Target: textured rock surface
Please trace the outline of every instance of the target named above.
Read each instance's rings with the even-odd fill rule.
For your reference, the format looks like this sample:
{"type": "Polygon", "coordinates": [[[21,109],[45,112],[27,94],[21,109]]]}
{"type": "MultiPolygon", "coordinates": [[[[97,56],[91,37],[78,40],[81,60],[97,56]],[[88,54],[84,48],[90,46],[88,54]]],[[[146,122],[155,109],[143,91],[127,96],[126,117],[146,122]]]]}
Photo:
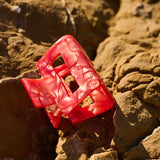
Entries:
{"type": "MultiPolygon", "coordinates": [[[[38,110],[34,108],[25,90],[20,81],[21,77],[15,77],[29,70],[35,69],[35,64],[39,59],[56,40],[65,34],[70,34],[74,35],[86,50],[92,59],[95,57],[96,49],[100,41],[102,41],[107,35],[108,31],[109,21],[117,11],[119,7],[119,0],[110,1],[112,0],[105,1],[97,0],[90,1],[86,0],[73,1],[69,0],[48,0],[44,1],[30,0],[1,0],[0,3],[0,80],[1,78],[0,85],[0,131],[0,159],[33,159],[37,160],[42,159],[54,159],[55,155],[55,146],[58,140],[56,131],[51,126],[43,111],[40,109],[38,110]]],[[[79,141],[78,142],[76,136],[70,135],[71,139],[67,137],[73,145],[80,142],[81,149],[76,148],[76,152],[72,157],[80,156],[82,159],[91,155],[98,146],[105,146],[105,141],[97,140],[94,148],[90,150],[90,146],[94,141],[86,137],[84,142],[80,136],[79,141]],[[83,150],[85,154],[81,156],[83,150]]],[[[104,132],[100,137],[103,139],[110,134],[109,139],[107,143],[109,144],[111,140],[111,135],[113,135],[113,131],[108,134],[107,126],[99,125],[103,128],[104,132]]],[[[67,146],[67,151],[65,150],[67,157],[72,149],[68,141],[63,145],[67,146]]],[[[32,74],[25,74],[26,77],[34,77],[32,74]]],[[[93,128],[90,121],[90,127],[93,128]]]]}
{"type": "Polygon", "coordinates": [[[26,92],[20,80],[23,77],[30,77],[35,78],[40,75],[36,72],[30,72],[16,78],[12,78],[4,79],[0,81],[0,120],[0,158],[6,157],[10,157],[16,160],[29,159],[47,159],[52,158],[53,160],[55,156],[55,152],[54,152],[57,141],[57,133],[52,126],[44,113],[42,109],[35,109],[26,92]]]}
{"type": "MultiPolygon", "coordinates": [[[[143,157],[156,159],[160,155],[159,149],[156,149],[157,144],[153,142],[156,141],[156,135],[152,140],[154,146],[152,151],[150,143],[151,142],[145,143],[146,152],[142,151],[142,147],[138,147],[131,152],[133,147],[138,145],[144,138],[152,133],[153,129],[159,126],[160,109],[159,111],[160,103],[160,73],[159,75],[160,59],[159,34],[160,24],[159,17],[155,16],[158,12],[160,5],[159,1],[130,1],[122,0],[120,9],[116,15],[115,22],[109,30],[109,38],[105,39],[99,46],[96,59],[95,60],[95,67],[99,72],[105,83],[113,94],[117,103],[113,119],[115,130],[115,135],[112,140],[111,146],[118,150],[119,153],[127,152],[126,155],[120,154],[122,159],[126,157],[128,159],[143,159],[143,157]],[[129,149],[131,150],[128,154],[129,149]]],[[[145,147],[142,142],[141,146],[145,147]]]]}
{"type": "Polygon", "coordinates": [[[0,159],[24,159],[37,160],[41,159],[72,160],[121,159],[133,160],[136,159],[160,159],[159,129],[160,123],[160,39],[160,2],[157,0],[119,0],[80,0],[76,1],[64,0],[48,0],[44,1],[30,0],[1,0],[0,3],[0,99],[0,131],[0,151],[0,159]],[[51,44],[63,34],[71,34],[75,36],[88,53],[91,58],[95,58],[96,48],[100,42],[94,63],[96,68],[106,85],[114,96],[116,102],[114,116],[113,115],[114,108],[108,112],[73,126],[67,119],[62,119],[58,133],[59,138],[57,138],[57,133],[51,126],[42,110],[34,108],[29,98],[20,81],[23,76],[32,78],[39,75],[35,72],[31,72],[18,76],[24,72],[35,68],[35,64],[40,57],[44,54],[51,44]],[[111,19],[115,14],[115,19],[111,19]],[[6,78],[7,77],[17,77],[15,78],[6,78]]]}
{"type": "Polygon", "coordinates": [[[109,110],[109,112],[96,117],[77,124],[75,125],[71,125],[71,124],[67,119],[62,121],[58,134],[59,134],[59,140],[58,142],[56,151],[58,155],[55,160],[63,159],[64,160],[71,159],[76,160],[80,159],[83,160],[87,159],[98,149],[102,147],[107,148],[108,148],[114,133],[114,128],[112,122],[112,116],[113,112],[109,110]]]}
{"type": "Polygon", "coordinates": [[[112,149],[109,149],[103,152],[98,153],[94,153],[90,158],[90,160],[118,160],[118,156],[117,151],[116,151],[112,149]]]}
{"type": "MultiPolygon", "coordinates": [[[[95,57],[95,51],[97,47],[99,42],[103,40],[107,35],[107,29],[109,25],[108,20],[115,14],[119,7],[119,0],[109,1],[111,0],[106,1],[96,0],[92,1],[82,0],[78,1],[62,0],[49,0],[45,1],[29,0],[15,0],[9,1],[5,0],[1,0],[0,5],[1,12],[0,21],[0,30],[3,34],[2,42],[0,43],[7,45],[8,37],[12,37],[16,37],[18,33],[24,37],[19,41],[20,45],[14,45],[12,50],[10,45],[9,49],[12,53],[14,48],[14,50],[20,54],[25,54],[27,60],[27,57],[31,57],[37,61],[38,57],[36,59],[34,54],[33,58],[30,54],[36,53],[41,55],[43,55],[39,53],[40,49],[42,54],[43,52],[42,48],[38,49],[41,45],[44,47],[49,46],[56,40],[60,37],[65,34],[70,34],[74,35],[87,51],[92,59],[95,57]],[[31,40],[28,42],[26,38],[27,37],[31,40]],[[90,7],[90,11],[86,9],[90,7]],[[27,45],[28,47],[23,48],[27,45]]],[[[6,52],[6,47],[4,45],[4,52],[6,52]]]]}
{"type": "Polygon", "coordinates": [[[159,127],[155,129],[152,134],[141,141],[138,145],[139,146],[136,146],[130,151],[125,154],[126,158],[126,159],[130,160],[139,159],[148,159],[146,158],[160,159],[160,127],[159,127]]]}

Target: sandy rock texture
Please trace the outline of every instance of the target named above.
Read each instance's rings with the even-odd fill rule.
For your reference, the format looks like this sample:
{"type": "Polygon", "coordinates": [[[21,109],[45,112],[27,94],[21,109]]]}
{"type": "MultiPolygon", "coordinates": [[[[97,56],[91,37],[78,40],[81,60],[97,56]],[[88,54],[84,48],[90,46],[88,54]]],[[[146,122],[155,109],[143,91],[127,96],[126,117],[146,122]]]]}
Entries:
{"type": "Polygon", "coordinates": [[[125,154],[126,158],[130,160],[139,159],[147,159],[149,157],[153,159],[159,159],[160,145],[159,143],[160,139],[160,127],[159,127],[155,129],[152,134],[147,137],[140,142],[138,146],[135,147],[131,150],[125,154]]]}
{"type": "Polygon", "coordinates": [[[100,153],[94,153],[90,158],[90,160],[118,160],[118,156],[117,151],[116,151],[112,149],[109,149],[105,151],[101,151],[100,153]]]}
{"type": "MultiPolygon", "coordinates": [[[[49,160],[53,159],[60,160],[128,160],[160,159],[160,54],[160,2],[156,0],[70,0],[1,0],[0,5],[0,108],[0,160],[49,160]],[[103,80],[115,99],[115,105],[111,110],[96,117],[74,125],[66,118],[62,118],[59,129],[55,130],[50,123],[42,109],[35,109],[20,81],[22,77],[35,78],[41,78],[35,68],[35,64],[53,43],[64,34],[71,34],[77,39],[87,52],[89,56],[94,62],[95,68],[99,73],[103,80]]],[[[70,83],[69,78],[66,82],[70,83]]],[[[60,63],[60,59],[56,63],[60,63]]]]}
{"type": "Polygon", "coordinates": [[[57,155],[56,160],[76,159],[85,160],[91,159],[96,159],[99,157],[116,157],[117,155],[116,151],[106,151],[110,146],[111,140],[113,136],[114,132],[114,128],[112,123],[113,109],[108,112],[103,114],[75,125],[71,125],[71,123],[66,119],[63,120],[61,124],[58,132],[59,138],[56,150],[57,155]]]}
{"type": "Polygon", "coordinates": [[[111,19],[118,9],[119,5],[114,5],[118,0],[114,0],[115,3],[110,3],[113,1],[106,1],[94,0],[93,2],[82,0],[78,1],[60,0],[49,0],[45,1],[29,0],[10,0],[12,1],[4,0],[0,0],[0,51],[1,49],[0,58],[0,78],[9,77],[14,77],[27,70],[35,68],[35,64],[38,60],[56,40],[65,34],[70,34],[74,35],[87,51],[89,56],[93,59],[96,53],[96,49],[100,41],[102,41],[107,35],[107,29],[109,25],[109,19],[111,19]],[[87,8],[91,8],[91,12],[88,12],[87,8]]]}
{"type": "Polygon", "coordinates": [[[120,158],[131,159],[143,159],[151,158],[156,159],[160,158],[159,145],[158,136],[154,135],[160,130],[158,128],[155,134],[146,140],[145,137],[150,135],[154,129],[160,125],[159,119],[160,115],[160,71],[159,73],[160,65],[160,49],[159,44],[160,40],[159,35],[160,28],[159,13],[158,9],[160,6],[160,1],[138,1],[140,0],[133,1],[121,0],[121,6],[115,18],[115,21],[109,30],[109,37],[100,44],[97,51],[97,56],[95,60],[95,66],[105,83],[113,94],[116,102],[116,109],[113,117],[113,121],[115,128],[115,134],[112,140],[111,144],[119,153],[120,158]]]}
{"type": "Polygon", "coordinates": [[[44,160],[55,159],[56,156],[59,157],[61,152],[65,152],[66,158],[70,157],[70,152],[75,145],[79,146],[71,157],[74,159],[80,157],[82,152],[84,151],[83,157],[87,158],[92,155],[97,148],[106,146],[104,139],[108,136],[107,147],[113,136],[113,130],[109,133],[104,120],[100,117],[96,120],[87,122],[75,129],[70,123],[70,132],[67,128],[63,129],[63,120],[62,123],[62,130],[69,133],[66,141],[61,142],[60,139],[64,137],[64,136],[59,135],[59,141],[57,136],[61,129],[56,131],[51,125],[42,109],[35,109],[20,81],[22,77],[34,78],[38,78],[38,74],[37,71],[30,71],[35,69],[35,64],[55,41],[63,35],[66,34],[72,34],[80,42],[92,60],[96,54],[96,49],[101,41],[107,37],[110,20],[116,13],[119,7],[119,0],[91,0],[93,1],[85,0],[34,0],[1,0],[0,3],[0,81],[0,131],[0,159],[29,160],[44,160]],[[64,142],[65,151],[63,151],[63,147],[55,149],[58,141],[58,146],[64,142]],[[85,133],[87,126],[90,126],[89,132],[85,133]],[[93,127],[92,123],[96,124],[97,128],[93,127]],[[95,142],[92,138],[96,138],[98,136],[95,142]],[[101,125],[98,127],[98,121],[101,125]],[[103,132],[100,131],[102,128],[103,132]]]}

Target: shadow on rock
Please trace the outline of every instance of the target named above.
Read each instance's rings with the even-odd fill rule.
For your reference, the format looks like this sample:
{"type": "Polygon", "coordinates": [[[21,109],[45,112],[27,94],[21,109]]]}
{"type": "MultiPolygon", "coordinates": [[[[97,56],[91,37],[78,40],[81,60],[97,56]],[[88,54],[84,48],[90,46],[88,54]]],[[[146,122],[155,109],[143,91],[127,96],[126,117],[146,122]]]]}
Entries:
{"type": "Polygon", "coordinates": [[[62,159],[68,159],[73,160],[86,159],[90,157],[97,150],[101,148],[105,148],[106,149],[110,147],[110,143],[112,138],[114,134],[114,128],[112,120],[113,112],[114,112],[114,108],[112,108],[112,109],[98,116],[82,122],[74,125],[70,124],[72,123],[67,119],[62,119],[59,132],[59,139],[56,151],[58,155],[55,160],[62,159]]]}
{"type": "MultiPolygon", "coordinates": [[[[36,159],[42,160],[47,159],[54,158],[55,154],[54,150],[57,143],[57,133],[50,123],[43,110],[41,109],[36,109],[33,105],[21,82],[21,76],[16,78],[1,79],[0,84],[0,113],[0,158],[9,157],[17,160],[36,159]]],[[[36,72],[31,72],[29,77],[36,78],[36,72]]],[[[22,76],[27,76],[26,74],[22,76]]]]}

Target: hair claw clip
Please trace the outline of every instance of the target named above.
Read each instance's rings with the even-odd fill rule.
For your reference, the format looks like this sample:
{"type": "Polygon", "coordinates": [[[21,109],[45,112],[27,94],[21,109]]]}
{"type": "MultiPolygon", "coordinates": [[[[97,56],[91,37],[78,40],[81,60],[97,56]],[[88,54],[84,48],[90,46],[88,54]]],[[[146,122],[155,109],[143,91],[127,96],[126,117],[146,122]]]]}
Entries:
{"type": "Polygon", "coordinates": [[[37,63],[36,65],[41,75],[41,79],[31,79],[23,78],[22,82],[28,93],[35,107],[44,107],[45,110],[53,126],[56,128],[59,126],[59,123],[62,116],[68,116],[73,124],[85,120],[102,113],[110,109],[114,104],[113,98],[107,89],[99,76],[94,69],[92,63],[84,50],[80,45],[73,37],[69,35],[65,35],[56,42],[44,55],[37,63]],[[78,89],[73,92],[70,88],[66,83],[63,78],[71,74],[74,78],[78,85],[78,89]],[[55,67],[54,68],[52,64],[59,55],[61,55],[65,63],[59,66],[55,67]],[[93,102],[85,107],[80,106],[81,102],[88,96],[90,96],[93,102]]]}

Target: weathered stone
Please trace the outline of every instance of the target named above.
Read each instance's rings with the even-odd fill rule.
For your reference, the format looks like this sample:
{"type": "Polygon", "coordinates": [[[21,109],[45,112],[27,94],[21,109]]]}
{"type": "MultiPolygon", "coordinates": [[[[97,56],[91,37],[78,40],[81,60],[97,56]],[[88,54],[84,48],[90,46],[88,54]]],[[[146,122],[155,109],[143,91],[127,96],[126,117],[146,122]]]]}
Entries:
{"type": "Polygon", "coordinates": [[[160,157],[160,127],[159,127],[155,129],[152,134],[148,136],[139,143],[138,146],[136,146],[130,150],[131,151],[125,153],[125,156],[126,160],[144,159],[150,158],[153,159],[159,159],[160,157]]]}
{"type": "MultiPolygon", "coordinates": [[[[111,145],[123,155],[123,153],[131,149],[138,144],[141,140],[152,132],[159,124],[158,120],[160,116],[159,108],[160,96],[160,91],[159,68],[160,64],[159,39],[159,16],[155,16],[155,13],[159,12],[160,4],[159,2],[155,1],[155,3],[149,4],[151,2],[136,0],[137,1],[128,0],[130,1],[122,0],[120,9],[115,18],[115,23],[109,30],[110,37],[106,38],[99,46],[97,52],[97,56],[94,62],[96,68],[99,72],[102,78],[113,94],[116,101],[116,110],[113,119],[115,130],[115,135],[112,140],[111,145]]],[[[157,158],[157,156],[153,156],[152,158],[157,158]]],[[[145,154],[150,154],[149,151],[145,154]]]]}
{"type": "Polygon", "coordinates": [[[59,138],[57,146],[56,151],[58,155],[55,160],[63,159],[65,160],[70,159],[72,160],[85,159],[87,160],[97,149],[101,147],[108,148],[112,137],[114,132],[114,128],[111,122],[112,116],[111,110],[109,114],[108,112],[108,116],[105,114],[93,118],[74,125],[72,125],[70,121],[66,119],[62,119],[59,131],[59,138]]]}
{"type": "Polygon", "coordinates": [[[29,77],[34,78],[39,77],[38,73],[34,71],[34,72],[25,73],[25,74],[21,76],[16,78],[12,78],[4,79],[0,80],[0,108],[0,131],[1,129],[0,136],[0,158],[6,157],[10,157],[14,159],[28,159],[26,158],[34,159],[35,156],[37,160],[38,159],[45,159],[54,158],[55,154],[54,150],[57,142],[57,134],[55,130],[50,123],[43,110],[41,109],[35,109],[33,105],[20,80],[23,77],[29,77]]]}
{"type": "Polygon", "coordinates": [[[67,34],[71,34],[75,36],[82,45],[88,52],[89,56],[93,59],[95,56],[95,51],[97,47],[99,42],[103,40],[107,35],[107,29],[109,25],[108,20],[115,14],[119,7],[119,0],[114,0],[113,2],[105,1],[95,0],[91,2],[86,0],[75,1],[65,0],[55,0],[41,1],[15,0],[11,3],[3,1],[2,1],[10,10],[10,15],[12,15],[14,19],[14,24],[17,28],[17,29],[21,28],[28,35],[33,39],[39,42],[42,41],[49,42],[53,43],[56,40],[62,35],[67,34]],[[17,8],[13,10],[13,7],[17,8]],[[87,9],[90,8],[90,10],[87,9]]]}
{"type": "Polygon", "coordinates": [[[140,101],[136,95],[131,91],[127,91],[123,93],[117,93],[115,96],[116,101],[118,105],[114,115],[114,119],[113,119],[115,127],[115,136],[112,141],[111,145],[116,148],[117,148],[119,152],[124,152],[127,150],[132,146],[136,145],[138,139],[141,137],[145,136],[147,132],[149,132],[154,128],[156,124],[155,123],[159,116],[157,112],[156,108],[152,108],[148,105],[140,101]]]}
{"type": "Polygon", "coordinates": [[[77,1],[61,0],[57,0],[39,1],[35,0],[31,1],[25,0],[18,0],[10,1],[2,0],[0,3],[0,57],[0,78],[10,77],[14,77],[26,71],[31,69],[35,69],[35,64],[55,41],[63,35],[66,34],[71,34],[75,36],[80,43],[84,47],[91,59],[95,58],[96,49],[100,41],[102,41],[107,35],[107,29],[109,25],[108,21],[117,11],[119,6],[114,3],[119,1],[117,0],[111,2],[96,0],[92,2],[84,0],[77,1]],[[13,8],[20,10],[17,14],[13,8]],[[88,6],[91,9],[88,12],[88,6]]]}
{"type": "MultiPolygon", "coordinates": [[[[95,55],[95,51],[100,41],[106,38],[99,46],[97,51],[97,55],[94,63],[97,70],[116,100],[115,111],[112,124],[112,117],[114,109],[96,117],[73,126],[68,119],[62,119],[58,132],[59,138],[56,149],[57,155],[56,160],[79,159],[103,159],[101,158],[117,159],[117,151],[120,158],[133,159],[158,159],[160,154],[159,147],[159,128],[150,134],[160,123],[160,59],[160,1],[156,0],[120,0],[108,1],[95,0],[91,1],[87,0],[69,1],[71,0],[49,0],[45,1],[29,0],[0,0],[0,78],[15,77],[27,70],[34,69],[36,63],[39,59],[55,41],[63,34],[73,34],[93,59],[95,55]],[[107,150],[111,145],[117,150],[107,150]],[[106,148],[98,152],[98,148],[106,148]],[[117,13],[114,19],[110,19],[117,13]]],[[[0,98],[1,102],[0,106],[0,128],[4,131],[0,133],[1,139],[0,144],[0,156],[18,159],[24,159],[24,157],[29,157],[33,160],[44,159],[51,154],[55,154],[54,149],[57,140],[55,130],[51,129],[50,124],[43,113],[38,109],[31,109],[33,106],[20,81],[20,77],[0,80],[0,98]],[[11,148],[17,148],[16,151],[11,148]]],[[[34,78],[33,74],[25,74],[24,77],[34,78]]],[[[61,59],[60,58],[52,65],[57,65],[61,63],[61,59]]],[[[89,98],[84,103],[90,103],[89,98]]],[[[34,72],[38,77],[38,74],[34,72]]]]}
{"type": "Polygon", "coordinates": [[[156,80],[151,82],[151,84],[150,82],[146,88],[145,92],[144,93],[144,100],[145,102],[155,106],[159,108],[160,110],[160,78],[156,80]]]}
{"type": "Polygon", "coordinates": [[[118,156],[117,151],[116,151],[112,149],[110,149],[106,150],[106,151],[101,153],[97,153],[93,154],[90,158],[90,160],[118,160],[118,156]]]}

